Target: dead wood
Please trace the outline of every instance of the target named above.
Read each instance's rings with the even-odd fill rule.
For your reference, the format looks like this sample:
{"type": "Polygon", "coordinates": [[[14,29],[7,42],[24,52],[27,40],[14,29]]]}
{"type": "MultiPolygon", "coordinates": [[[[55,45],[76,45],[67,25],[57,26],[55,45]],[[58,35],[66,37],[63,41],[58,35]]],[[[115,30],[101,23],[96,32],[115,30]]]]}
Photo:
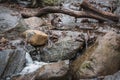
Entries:
{"type": "Polygon", "coordinates": [[[46,7],[39,9],[35,10],[37,11],[31,12],[27,12],[25,11],[21,12],[22,16],[25,17],[29,17],[36,16],[40,17],[40,16],[52,13],[60,13],[72,16],[76,18],[92,18],[102,22],[107,21],[109,21],[118,22],[119,18],[119,17],[112,13],[104,11],[97,9],[89,3],[88,4],[87,0],[83,0],[79,3],[81,7],[85,9],[85,11],[77,11],[69,9],[62,8],[58,7],[46,7]]]}
{"type": "Polygon", "coordinates": [[[60,13],[72,16],[78,18],[91,18],[96,19],[100,21],[105,21],[109,20],[103,17],[98,15],[94,15],[94,13],[87,12],[83,11],[76,11],[68,9],[63,8],[61,9],[58,7],[46,7],[41,9],[40,9],[36,12],[32,12],[34,13],[30,12],[22,11],[21,13],[23,17],[31,17],[35,16],[39,17],[46,14],[55,13],[60,13]]]}
{"type": "Polygon", "coordinates": [[[89,11],[93,12],[93,13],[106,18],[113,21],[118,22],[119,18],[118,16],[112,13],[105,11],[99,9],[95,7],[88,2],[88,0],[81,0],[79,4],[81,7],[87,11],[89,11]]]}

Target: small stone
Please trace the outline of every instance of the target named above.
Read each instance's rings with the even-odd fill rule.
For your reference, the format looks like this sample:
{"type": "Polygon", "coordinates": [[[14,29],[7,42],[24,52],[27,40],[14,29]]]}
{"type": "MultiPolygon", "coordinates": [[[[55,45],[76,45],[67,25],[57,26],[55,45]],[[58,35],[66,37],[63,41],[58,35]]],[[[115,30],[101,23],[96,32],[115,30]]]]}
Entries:
{"type": "Polygon", "coordinates": [[[40,31],[36,30],[25,30],[27,31],[23,32],[23,37],[25,37],[27,42],[34,46],[38,46],[43,45],[47,42],[48,38],[48,35],[40,31]]]}
{"type": "Polygon", "coordinates": [[[3,37],[0,39],[0,43],[6,43],[8,40],[3,37]]]}

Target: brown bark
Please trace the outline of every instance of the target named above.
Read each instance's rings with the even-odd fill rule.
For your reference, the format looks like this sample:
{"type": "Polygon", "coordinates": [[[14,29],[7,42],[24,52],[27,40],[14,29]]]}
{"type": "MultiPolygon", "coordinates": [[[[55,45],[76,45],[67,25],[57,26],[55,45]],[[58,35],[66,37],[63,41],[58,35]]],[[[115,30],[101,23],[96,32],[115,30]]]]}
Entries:
{"type": "Polygon", "coordinates": [[[46,8],[39,9],[39,11],[33,13],[29,12],[23,12],[21,13],[23,17],[29,17],[36,16],[40,17],[40,16],[51,13],[61,13],[65,14],[78,18],[91,18],[96,19],[100,21],[105,21],[109,20],[105,18],[98,15],[94,15],[94,13],[87,12],[83,11],[76,11],[68,9],[63,9],[65,8],[60,9],[59,7],[44,7],[46,8]]]}
{"type": "Polygon", "coordinates": [[[80,5],[83,9],[88,10],[96,14],[106,18],[113,21],[118,22],[119,18],[119,17],[112,13],[105,11],[103,11],[95,7],[88,2],[88,0],[81,0],[80,4],[79,2],[80,5]]]}

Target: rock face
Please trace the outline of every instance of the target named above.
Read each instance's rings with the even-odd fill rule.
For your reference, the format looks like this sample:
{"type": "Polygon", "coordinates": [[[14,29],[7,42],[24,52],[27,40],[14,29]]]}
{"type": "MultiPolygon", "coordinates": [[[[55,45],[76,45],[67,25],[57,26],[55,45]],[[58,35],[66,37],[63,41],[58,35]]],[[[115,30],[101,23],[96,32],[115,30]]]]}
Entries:
{"type": "Polygon", "coordinates": [[[14,74],[18,73],[23,69],[25,62],[25,51],[23,49],[19,48],[20,49],[11,50],[13,49],[9,49],[1,51],[0,52],[0,79],[6,80],[7,77],[10,77],[14,74]]]}
{"type": "Polygon", "coordinates": [[[34,46],[38,46],[43,45],[47,42],[48,38],[48,35],[40,31],[36,30],[28,30],[24,32],[23,35],[26,39],[28,43],[29,43],[34,46]]]}
{"type": "Polygon", "coordinates": [[[80,49],[81,48],[83,47],[83,42],[79,40],[81,40],[81,33],[77,32],[67,31],[51,31],[50,35],[49,35],[50,37],[49,38],[48,45],[44,47],[40,54],[42,62],[43,61],[54,61],[63,60],[70,59],[74,57],[75,57],[75,56],[80,49]]]}
{"type": "Polygon", "coordinates": [[[118,34],[114,32],[111,32],[107,33],[104,37],[99,39],[99,41],[98,41],[92,46],[88,48],[84,54],[72,63],[71,67],[73,71],[73,73],[76,73],[78,79],[79,78],[85,78],[90,77],[103,76],[112,74],[118,71],[120,67],[120,57],[119,59],[120,55],[120,34],[118,34]]]}
{"type": "Polygon", "coordinates": [[[14,76],[12,79],[13,80],[32,80],[30,79],[35,80],[66,80],[65,77],[67,76],[65,76],[67,73],[69,69],[69,61],[67,60],[58,62],[54,63],[51,63],[43,66],[38,69],[32,73],[27,74],[23,75],[14,76]]]}

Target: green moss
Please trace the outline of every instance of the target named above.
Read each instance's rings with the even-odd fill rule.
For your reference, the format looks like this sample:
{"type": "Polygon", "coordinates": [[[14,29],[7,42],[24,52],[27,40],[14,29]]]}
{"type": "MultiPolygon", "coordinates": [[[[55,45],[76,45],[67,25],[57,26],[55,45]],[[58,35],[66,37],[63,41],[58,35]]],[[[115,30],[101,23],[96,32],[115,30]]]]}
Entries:
{"type": "Polygon", "coordinates": [[[85,62],[81,65],[81,67],[82,69],[86,69],[91,67],[91,65],[89,61],[85,62]]]}
{"type": "Polygon", "coordinates": [[[43,1],[44,5],[48,5],[51,6],[56,4],[58,0],[45,0],[43,1]]]}

